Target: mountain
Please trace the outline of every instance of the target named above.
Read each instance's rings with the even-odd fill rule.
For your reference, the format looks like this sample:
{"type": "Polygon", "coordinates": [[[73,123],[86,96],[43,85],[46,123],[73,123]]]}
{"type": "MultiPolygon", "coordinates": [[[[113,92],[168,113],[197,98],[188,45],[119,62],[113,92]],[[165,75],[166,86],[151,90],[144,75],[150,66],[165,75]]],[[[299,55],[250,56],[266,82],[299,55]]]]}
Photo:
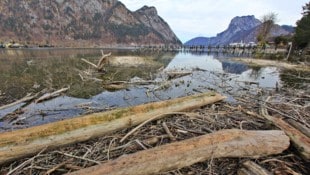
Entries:
{"type": "MultiPolygon", "coordinates": [[[[213,46],[222,45],[227,45],[231,43],[240,42],[248,43],[251,42],[256,42],[256,37],[258,33],[258,32],[262,26],[262,22],[255,18],[256,17],[252,15],[250,16],[243,16],[239,17],[239,16],[233,18],[230,23],[227,29],[224,31],[218,34],[214,37],[197,37],[190,40],[185,43],[185,45],[189,46],[198,45],[204,45],[208,46],[209,45],[213,46]]],[[[287,35],[291,34],[294,29],[293,27],[288,26],[284,26],[274,25],[271,30],[270,35],[272,37],[283,35],[287,35]]]]}
{"type": "Polygon", "coordinates": [[[29,0],[25,1],[15,0],[4,0],[0,2],[0,31],[1,29],[0,41],[4,42],[13,40],[20,43],[37,44],[50,44],[58,46],[71,46],[75,47],[82,46],[119,46],[159,44],[163,44],[180,45],[181,43],[169,26],[158,14],[155,8],[145,6],[138,10],[133,12],[127,9],[126,6],[117,0],[29,0]]]}

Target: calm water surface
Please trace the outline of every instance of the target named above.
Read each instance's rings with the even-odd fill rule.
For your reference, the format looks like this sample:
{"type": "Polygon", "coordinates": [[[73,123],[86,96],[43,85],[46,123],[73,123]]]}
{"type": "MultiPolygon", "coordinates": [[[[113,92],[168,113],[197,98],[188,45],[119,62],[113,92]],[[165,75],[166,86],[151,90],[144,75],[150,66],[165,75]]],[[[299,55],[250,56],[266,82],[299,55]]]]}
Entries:
{"type": "MultiPolygon", "coordinates": [[[[143,65],[138,67],[122,66],[106,66],[107,73],[102,73],[98,72],[80,59],[84,58],[96,64],[102,55],[99,49],[13,49],[9,50],[5,49],[0,49],[0,97],[2,101],[16,100],[21,98],[30,93],[40,92],[44,89],[55,90],[65,87],[70,87],[70,90],[63,96],[41,103],[35,104],[33,103],[23,108],[24,113],[19,116],[17,120],[12,122],[6,121],[0,122],[0,130],[21,128],[50,122],[72,117],[86,113],[91,109],[93,111],[99,111],[119,107],[131,106],[143,103],[168,99],[213,90],[227,95],[231,101],[233,94],[238,92],[239,86],[248,86],[250,94],[252,85],[244,85],[248,82],[255,82],[256,87],[274,88],[277,82],[281,85],[280,74],[279,69],[272,67],[256,68],[254,69],[242,64],[231,61],[229,56],[225,55],[217,55],[182,53],[145,52],[126,50],[104,50],[105,53],[112,52],[112,56],[137,56],[147,58],[157,64],[143,65]],[[144,85],[132,85],[120,90],[107,90],[104,85],[108,82],[119,81],[135,81],[137,80],[145,80],[152,81],[155,83],[144,85]],[[167,79],[167,72],[178,71],[190,72],[192,74],[171,80],[167,79]],[[81,78],[82,74],[91,74],[93,79],[86,80],[81,78]],[[86,105],[87,109],[82,107],[86,105]]],[[[17,109],[24,104],[21,104],[4,110],[0,110],[0,119],[17,109]]]]}

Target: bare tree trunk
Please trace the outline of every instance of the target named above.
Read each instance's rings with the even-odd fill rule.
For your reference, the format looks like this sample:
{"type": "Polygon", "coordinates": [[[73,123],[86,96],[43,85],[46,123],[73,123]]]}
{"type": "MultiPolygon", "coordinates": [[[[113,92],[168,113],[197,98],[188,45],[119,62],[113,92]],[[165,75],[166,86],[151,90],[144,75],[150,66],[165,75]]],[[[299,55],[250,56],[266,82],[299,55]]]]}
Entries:
{"type": "Polygon", "coordinates": [[[205,161],[212,158],[231,157],[257,157],[280,153],[288,148],[290,143],[288,138],[283,131],[276,130],[268,131],[249,131],[232,129],[234,130],[224,130],[194,138],[157,147],[148,150],[142,151],[129,155],[123,156],[115,160],[107,162],[107,163],[71,173],[70,175],[82,175],[86,174],[99,175],[107,174],[112,175],[135,175],[156,174],[167,171],[182,168],[196,163],[205,161]]]}
{"type": "Polygon", "coordinates": [[[289,46],[290,46],[289,49],[288,54],[286,58],[286,62],[289,58],[291,53],[292,47],[292,43],[290,43],[289,46]]]}

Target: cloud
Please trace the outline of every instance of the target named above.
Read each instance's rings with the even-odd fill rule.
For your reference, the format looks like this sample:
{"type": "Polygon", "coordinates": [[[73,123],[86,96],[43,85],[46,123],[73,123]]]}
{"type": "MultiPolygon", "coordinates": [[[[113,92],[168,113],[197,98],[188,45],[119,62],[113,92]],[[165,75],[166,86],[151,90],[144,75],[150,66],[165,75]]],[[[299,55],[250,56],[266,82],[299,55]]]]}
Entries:
{"type": "Polygon", "coordinates": [[[184,42],[192,38],[199,36],[214,36],[218,33],[221,32],[227,28],[231,19],[236,16],[253,15],[260,19],[264,14],[271,12],[278,14],[278,23],[281,24],[295,25],[296,21],[301,18],[302,6],[309,0],[300,0],[296,1],[290,0],[259,0],[255,1],[243,0],[229,0],[231,1],[223,0],[149,0],[121,0],[130,10],[134,11],[145,5],[157,7],[156,8],[159,14],[170,26],[179,38],[184,42]]]}

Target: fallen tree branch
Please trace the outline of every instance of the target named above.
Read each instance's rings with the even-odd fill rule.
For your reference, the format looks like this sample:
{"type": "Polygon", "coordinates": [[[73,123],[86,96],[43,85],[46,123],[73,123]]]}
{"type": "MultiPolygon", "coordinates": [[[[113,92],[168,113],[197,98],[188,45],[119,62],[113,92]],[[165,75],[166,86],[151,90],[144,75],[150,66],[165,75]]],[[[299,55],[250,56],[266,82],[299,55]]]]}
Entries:
{"type": "MultiPolygon", "coordinates": [[[[281,118],[282,117],[277,117],[271,116],[269,115],[267,109],[264,104],[262,105],[261,106],[261,115],[271,122],[276,126],[285,132],[290,138],[294,145],[302,156],[306,159],[310,159],[310,138],[308,137],[300,131],[292,126],[281,118]]],[[[267,102],[269,101],[270,97],[268,97],[266,101],[267,102]]]]}
{"type": "Polygon", "coordinates": [[[104,54],[102,50],[101,49],[102,56],[100,60],[98,61],[97,68],[98,70],[102,70],[104,65],[105,65],[106,62],[107,64],[107,57],[111,56],[111,52],[108,54],[104,54]]]}
{"type": "Polygon", "coordinates": [[[43,148],[38,154],[31,158],[27,160],[18,166],[13,169],[9,172],[8,171],[7,175],[10,175],[14,173],[20,169],[21,169],[27,165],[28,164],[29,164],[35,159],[41,155],[39,154],[42,154],[46,149],[47,148],[43,148]]]}
{"type": "Polygon", "coordinates": [[[35,103],[37,103],[53,98],[58,96],[62,93],[67,91],[71,88],[68,87],[67,88],[63,88],[58,90],[51,93],[49,93],[45,94],[36,100],[35,99],[35,103]]]}
{"type": "Polygon", "coordinates": [[[83,58],[81,60],[90,65],[97,69],[98,69],[97,65],[96,65],[93,63],[83,58]]]}
{"type": "Polygon", "coordinates": [[[134,107],[122,108],[104,112],[92,114],[56,122],[30,128],[18,130],[10,132],[0,133],[0,164],[14,160],[23,157],[33,155],[39,150],[47,147],[50,149],[87,140],[101,136],[111,132],[138,125],[155,116],[162,116],[166,113],[171,113],[177,111],[186,111],[190,110],[225,99],[225,97],[214,93],[204,93],[206,94],[201,94],[169,100],[140,105],[134,107]]]}
{"type": "Polygon", "coordinates": [[[194,138],[157,147],[151,149],[138,152],[130,155],[122,156],[117,159],[104,164],[88,168],[68,174],[73,175],[91,174],[96,175],[106,174],[121,175],[125,174],[128,175],[133,175],[156,174],[189,166],[196,163],[205,161],[212,158],[231,157],[256,157],[274,154],[278,154],[285,150],[289,147],[289,139],[283,131],[276,130],[268,131],[249,131],[232,129],[234,130],[224,130],[194,138]]]}
{"type": "Polygon", "coordinates": [[[79,159],[91,162],[97,164],[102,164],[100,162],[86,158],[78,156],[73,155],[66,153],[61,152],[59,151],[55,151],[56,153],[64,155],[72,158],[79,159]]]}
{"type": "Polygon", "coordinates": [[[120,143],[127,139],[127,138],[139,129],[148,123],[157,119],[162,118],[165,116],[177,114],[186,115],[190,117],[191,117],[191,113],[177,112],[173,112],[169,113],[165,113],[155,116],[151,118],[150,118],[139,125],[126,134],[120,141],[120,143]]]}
{"type": "Polygon", "coordinates": [[[83,58],[81,60],[95,68],[99,71],[103,70],[103,65],[104,67],[105,63],[107,63],[107,57],[111,56],[111,52],[108,54],[104,54],[102,50],[101,49],[102,56],[98,62],[97,65],[83,58]]]}
{"type": "Polygon", "coordinates": [[[286,121],[291,125],[297,129],[308,137],[310,138],[310,129],[308,128],[302,124],[292,119],[287,119],[286,121]]]}
{"type": "Polygon", "coordinates": [[[272,173],[267,170],[266,169],[251,161],[247,161],[243,163],[242,164],[245,169],[245,171],[243,168],[238,171],[238,175],[254,175],[252,174],[259,175],[272,175],[272,173]]]}
{"type": "Polygon", "coordinates": [[[14,102],[0,107],[0,110],[2,110],[16,105],[21,103],[29,101],[37,97],[37,94],[32,96],[28,95],[21,99],[14,102]]]}
{"type": "Polygon", "coordinates": [[[176,141],[176,139],[172,134],[169,129],[166,123],[164,121],[162,124],[165,131],[168,135],[171,141],[176,141]]]}

